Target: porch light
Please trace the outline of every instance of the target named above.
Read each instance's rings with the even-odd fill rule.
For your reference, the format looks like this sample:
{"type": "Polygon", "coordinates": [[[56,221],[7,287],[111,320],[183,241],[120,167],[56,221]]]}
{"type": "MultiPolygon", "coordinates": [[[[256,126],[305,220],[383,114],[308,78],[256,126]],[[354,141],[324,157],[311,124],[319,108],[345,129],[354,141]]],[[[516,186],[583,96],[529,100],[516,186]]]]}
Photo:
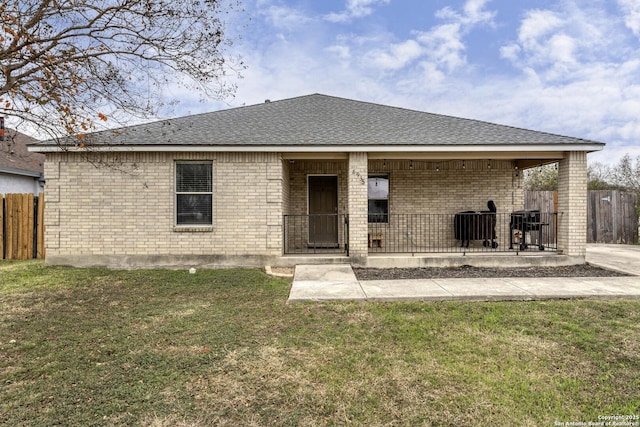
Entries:
{"type": "Polygon", "coordinates": [[[386,159],[384,159],[383,162],[383,168],[386,168],[386,159]]]}
{"type": "Polygon", "coordinates": [[[439,172],[440,171],[440,167],[438,162],[436,165],[436,171],[439,172]]]}
{"type": "Polygon", "coordinates": [[[491,160],[489,159],[487,164],[487,168],[490,169],[491,169],[491,160]]]}
{"type": "Polygon", "coordinates": [[[413,169],[413,162],[411,159],[410,162],[409,169],[413,169]]]}
{"type": "Polygon", "coordinates": [[[467,161],[463,160],[462,165],[462,169],[466,169],[466,162],[467,161]]]}

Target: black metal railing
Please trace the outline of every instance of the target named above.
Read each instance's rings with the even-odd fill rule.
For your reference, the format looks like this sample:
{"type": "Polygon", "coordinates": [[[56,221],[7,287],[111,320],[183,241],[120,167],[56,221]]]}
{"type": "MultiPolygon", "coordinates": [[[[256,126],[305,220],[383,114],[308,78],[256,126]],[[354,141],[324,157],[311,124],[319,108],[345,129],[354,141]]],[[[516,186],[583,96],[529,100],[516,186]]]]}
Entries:
{"type": "Polygon", "coordinates": [[[377,222],[368,224],[368,239],[369,253],[450,253],[485,252],[504,252],[557,251],[557,213],[541,213],[537,211],[521,211],[510,213],[494,213],[489,211],[475,212],[468,211],[454,214],[390,214],[377,222]]]}
{"type": "MultiPolygon", "coordinates": [[[[368,224],[368,241],[369,253],[442,253],[509,252],[513,253],[557,250],[558,214],[535,211],[518,211],[510,213],[495,213],[488,211],[474,212],[469,211],[453,214],[386,214],[368,224]]],[[[349,223],[347,214],[317,214],[313,215],[283,215],[283,242],[284,254],[349,254],[349,223]]]]}
{"type": "Polygon", "coordinates": [[[283,215],[283,242],[284,254],[348,254],[349,228],[348,219],[348,215],[344,214],[314,214],[310,215],[283,215]]]}

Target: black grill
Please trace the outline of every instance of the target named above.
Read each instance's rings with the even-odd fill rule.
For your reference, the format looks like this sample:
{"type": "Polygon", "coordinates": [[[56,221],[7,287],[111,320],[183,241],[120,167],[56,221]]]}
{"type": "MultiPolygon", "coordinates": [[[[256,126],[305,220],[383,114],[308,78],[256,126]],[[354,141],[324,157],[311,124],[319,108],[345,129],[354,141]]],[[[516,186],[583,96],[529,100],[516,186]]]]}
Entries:
{"type": "Polygon", "coordinates": [[[497,248],[499,243],[495,242],[496,236],[496,207],[493,201],[490,200],[487,204],[489,211],[467,211],[456,213],[454,217],[454,229],[455,239],[462,241],[460,248],[466,244],[467,249],[471,240],[483,240],[483,246],[488,247],[497,248]]]}
{"type": "MultiPolygon", "coordinates": [[[[540,210],[519,210],[511,213],[510,218],[510,244],[509,248],[512,249],[514,244],[519,244],[521,250],[528,249],[526,234],[533,231],[540,232],[544,226],[548,226],[548,223],[541,222],[541,217],[540,210]]],[[[539,250],[545,250],[540,237],[537,245],[539,250]]]]}

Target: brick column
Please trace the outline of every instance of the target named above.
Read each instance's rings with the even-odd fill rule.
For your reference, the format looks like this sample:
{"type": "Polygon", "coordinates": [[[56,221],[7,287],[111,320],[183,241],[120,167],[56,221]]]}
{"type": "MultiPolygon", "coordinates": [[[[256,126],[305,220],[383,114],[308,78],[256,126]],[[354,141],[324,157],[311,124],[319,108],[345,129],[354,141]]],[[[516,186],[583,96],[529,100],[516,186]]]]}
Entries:
{"type": "Polygon", "coordinates": [[[348,204],[349,226],[349,252],[351,260],[355,264],[364,264],[368,253],[368,200],[367,186],[368,172],[368,162],[367,153],[350,153],[349,158],[348,183],[348,204]]]}
{"type": "Polygon", "coordinates": [[[282,255],[283,251],[282,245],[283,239],[283,184],[283,164],[279,153],[266,154],[267,160],[266,181],[267,185],[266,190],[267,218],[267,239],[266,246],[268,251],[273,255],[282,255]]]}
{"type": "Polygon", "coordinates": [[[563,160],[559,161],[558,177],[558,248],[565,255],[584,258],[586,254],[587,210],[587,169],[586,152],[567,152],[563,160]]]}

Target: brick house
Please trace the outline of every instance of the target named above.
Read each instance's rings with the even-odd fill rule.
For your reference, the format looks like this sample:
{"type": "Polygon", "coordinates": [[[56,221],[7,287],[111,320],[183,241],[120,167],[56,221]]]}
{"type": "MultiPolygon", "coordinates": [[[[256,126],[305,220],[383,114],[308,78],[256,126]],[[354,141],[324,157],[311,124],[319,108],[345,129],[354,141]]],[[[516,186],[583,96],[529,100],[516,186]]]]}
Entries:
{"type": "Polygon", "coordinates": [[[586,153],[603,149],[603,143],[488,123],[315,94],[295,98],[94,133],[85,138],[91,149],[63,147],[49,140],[29,149],[45,153],[47,263],[83,266],[137,267],[294,265],[300,263],[349,262],[367,266],[488,264],[497,263],[584,263],[586,240],[586,153]],[[518,219],[523,206],[523,169],[557,161],[559,176],[558,213],[545,218],[535,217],[527,230],[518,219]],[[462,232],[461,224],[472,229],[462,232]]]}

